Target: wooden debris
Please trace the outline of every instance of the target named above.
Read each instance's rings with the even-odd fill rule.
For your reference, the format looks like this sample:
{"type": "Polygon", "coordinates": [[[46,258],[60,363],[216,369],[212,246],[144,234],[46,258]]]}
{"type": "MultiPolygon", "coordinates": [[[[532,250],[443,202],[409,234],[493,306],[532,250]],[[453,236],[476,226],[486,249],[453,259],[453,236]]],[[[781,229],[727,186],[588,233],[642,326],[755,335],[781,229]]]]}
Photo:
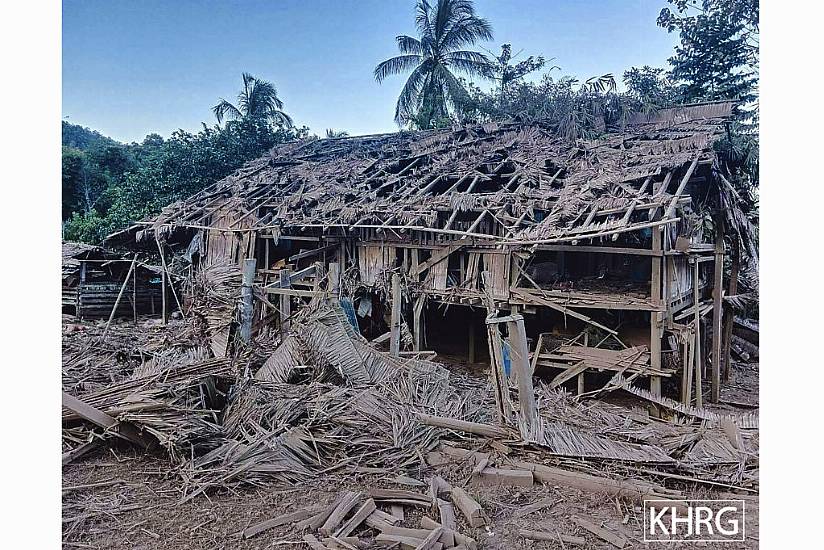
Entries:
{"type": "Polygon", "coordinates": [[[438,542],[442,535],[444,531],[444,527],[438,527],[430,532],[430,533],[414,550],[434,550],[442,548],[443,544],[438,542]]]}
{"type": "Polygon", "coordinates": [[[583,528],[616,547],[620,549],[627,545],[628,543],[627,539],[593,523],[577,516],[572,516],[571,520],[583,528]]]}
{"type": "Polygon", "coordinates": [[[464,546],[470,550],[477,550],[477,542],[472,538],[461,533],[455,529],[451,529],[440,524],[426,515],[421,518],[421,527],[425,529],[435,529],[438,527],[444,527],[444,537],[451,536],[456,544],[464,546]]]}
{"type": "Polygon", "coordinates": [[[343,519],[350,510],[356,506],[362,495],[357,492],[348,491],[342,499],[319,529],[319,532],[324,535],[330,535],[343,519]]]}
{"type": "Polygon", "coordinates": [[[308,533],[303,536],[303,540],[307,543],[311,550],[329,550],[313,535],[308,533]]]}
{"type": "Polygon", "coordinates": [[[526,470],[532,471],[535,479],[540,482],[571,487],[589,492],[601,493],[613,496],[618,496],[629,499],[635,502],[641,502],[645,498],[654,498],[665,495],[670,492],[659,486],[639,480],[632,481],[626,480],[616,480],[564,469],[520,461],[516,461],[515,465],[526,470]]]}
{"type": "Polygon", "coordinates": [[[541,531],[525,529],[519,529],[519,535],[530,540],[555,542],[560,541],[563,543],[583,546],[586,544],[586,540],[582,537],[577,537],[559,533],[557,532],[541,531]]]}
{"type": "Polygon", "coordinates": [[[454,509],[454,506],[450,503],[441,499],[437,499],[437,504],[441,525],[450,529],[456,529],[457,527],[454,509]]]}
{"type": "Polygon", "coordinates": [[[532,504],[523,507],[517,510],[513,514],[513,518],[521,518],[544,509],[549,508],[556,504],[559,501],[550,497],[546,497],[532,504]]]}
{"type": "Polygon", "coordinates": [[[472,527],[479,527],[486,524],[486,519],[483,513],[481,506],[461,488],[456,487],[451,490],[452,501],[461,512],[472,527]]]}
{"type": "Polygon", "coordinates": [[[370,498],[366,501],[346,523],[339,529],[335,532],[334,536],[340,538],[346,537],[351,533],[373,513],[377,509],[374,500],[370,498]]]}
{"type": "Polygon", "coordinates": [[[530,487],[533,485],[533,475],[531,471],[527,470],[504,469],[496,468],[486,468],[480,472],[476,479],[479,484],[486,485],[500,485],[530,487]]]}
{"type": "Polygon", "coordinates": [[[395,517],[398,520],[402,521],[405,517],[404,509],[403,505],[399,504],[392,504],[390,507],[391,515],[395,517]]]}
{"type": "Polygon", "coordinates": [[[248,539],[260,533],[269,529],[288,524],[297,522],[317,514],[320,509],[319,507],[310,507],[276,517],[246,528],[243,532],[243,538],[248,539]]]}

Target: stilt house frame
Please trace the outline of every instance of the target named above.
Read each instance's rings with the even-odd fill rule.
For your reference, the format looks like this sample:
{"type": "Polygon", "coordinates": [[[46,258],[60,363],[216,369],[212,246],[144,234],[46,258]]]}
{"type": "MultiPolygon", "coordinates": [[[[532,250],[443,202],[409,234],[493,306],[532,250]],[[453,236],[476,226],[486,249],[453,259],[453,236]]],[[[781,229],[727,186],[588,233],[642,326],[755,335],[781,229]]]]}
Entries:
{"type": "Polygon", "coordinates": [[[353,300],[360,315],[379,317],[383,307],[393,309],[390,324],[392,352],[400,352],[405,334],[414,351],[445,340],[467,342],[470,361],[476,358],[475,336],[489,307],[525,316],[532,368],[556,374],[556,383],[577,379],[580,392],[591,372],[648,379],[652,393],[661,394],[663,379],[686,402],[702,399],[700,379],[709,378],[714,400],[719,396],[722,341],[723,223],[714,223],[715,241],[705,229],[720,217],[712,197],[726,184],[718,174],[713,144],[723,133],[734,104],[714,102],[633,115],[623,127],[594,140],[565,141],[539,123],[500,123],[453,129],[313,140],[280,146],[221,181],[108,239],[114,244],[158,244],[201,262],[227,261],[240,267],[254,258],[254,284],[267,309],[276,310],[284,326],[297,302],[331,290],[353,300]],[[455,309],[480,312],[481,320],[466,314],[455,323],[441,321],[455,309]]]}

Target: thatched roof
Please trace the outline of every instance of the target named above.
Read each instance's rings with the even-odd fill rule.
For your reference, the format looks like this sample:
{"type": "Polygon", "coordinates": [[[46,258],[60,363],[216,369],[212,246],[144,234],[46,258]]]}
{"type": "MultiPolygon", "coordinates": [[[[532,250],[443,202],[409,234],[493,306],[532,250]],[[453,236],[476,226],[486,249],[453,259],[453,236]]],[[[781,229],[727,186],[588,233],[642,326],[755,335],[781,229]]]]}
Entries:
{"type": "Polygon", "coordinates": [[[684,174],[708,173],[714,158],[712,145],[732,110],[733,102],[717,102],[663,110],[651,115],[633,115],[622,131],[605,134],[601,139],[572,142],[561,138],[540,123],[511,122],[453,129],[303,141],[280,146],[233,174],[185,200],[169,205],[158,217],[138,223],[120,236],[148,237],[154,230],[162,237],[177,228],[223,227],[232,230],[256,229],[281,234],[311,230],[350,229],[354,227],[473,232],[473,221],[480,212],[501,224],[496,240],[515,244],[536,240],[555,242],[649,227],[648,213],[658,210],[672,220],[684,174]],[[233,210],[232,221],[226,223],[226,209],[233,210]]]}

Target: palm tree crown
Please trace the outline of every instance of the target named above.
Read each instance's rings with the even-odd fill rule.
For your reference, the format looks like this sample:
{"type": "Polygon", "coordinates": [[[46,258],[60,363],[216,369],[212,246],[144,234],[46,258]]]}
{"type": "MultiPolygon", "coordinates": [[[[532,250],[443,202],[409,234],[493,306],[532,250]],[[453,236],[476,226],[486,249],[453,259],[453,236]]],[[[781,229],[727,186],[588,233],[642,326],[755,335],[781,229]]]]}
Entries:
{"type": "Polygon", "coordinates": [[[277,125],[291,127],[293,123],[291,118],[282,109],[284,104],[278,97],[276,87],[270,82],[258,79],[245,71],[242,76],[243,80],[243,88],[237,96],[237,106],[222,98],[219,103],[212,108],[218,122],[221,123],[224,118],[236,120],[247,119],[254,119],[270,121],[277,125]]]}
{"type": "Polygon", "coordinates": [[[375,68],[374,75],[379,84],[389,75],[400,74],[411,71],[398,99],[394,118],[400,125],[415,120],[421,126],[429,126],[434,120],[448,116],[449,108],[459,104],[467,93],[452,70],[482,77],[489,60],[481,53],[464,49],[478,41],[492,39],[492,29],[488,21],[475,15],[472,0],[438,0],[432,5],[429,0],[418,0],[416,7],[416,25],[419,38],[402,35],[395,37],[401,55],[382,62],[375,68]]]}

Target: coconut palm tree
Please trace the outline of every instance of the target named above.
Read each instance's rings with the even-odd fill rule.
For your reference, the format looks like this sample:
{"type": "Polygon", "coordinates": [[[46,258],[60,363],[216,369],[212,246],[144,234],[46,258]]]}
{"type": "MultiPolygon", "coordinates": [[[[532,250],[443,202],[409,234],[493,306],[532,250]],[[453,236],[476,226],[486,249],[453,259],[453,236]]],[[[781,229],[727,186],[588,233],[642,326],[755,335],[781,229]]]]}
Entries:
{"type": "Polygon", "coordinates": [[[278,125],[291,127],[293,123],[291,118],[282,109],[284,104],[278,97],[276,87],[271,83],[257,78],[248,73],[244,72],[242,76],[243,82],[243,88],[237,96],[237,106],[222,98],[212,109],[219,124],[226,118],[235,120],[248,119],[266,120],[278,125]]]}
{"type": "Polygon", "coordinates": [[[418,0],[416,6],[416,25],[419,38],[403,35],[395,37],[401,54],[380,63],[374,70],[375,79],[380,83],[390,75],[401,74],[411,71],[398,99],[394,118],[400,125],[413,121],[420,127],[430,127],[436,120],[448,118],[450,109],[461,103],[466,96],[466,90],[453,72],[462,72],[472,76],[482,77],[489,62],[486,56],[478,52],[464,49],[479,41],[492,39],[492,28],[488,21],[475,15],[472,0],[418,0]]]}

